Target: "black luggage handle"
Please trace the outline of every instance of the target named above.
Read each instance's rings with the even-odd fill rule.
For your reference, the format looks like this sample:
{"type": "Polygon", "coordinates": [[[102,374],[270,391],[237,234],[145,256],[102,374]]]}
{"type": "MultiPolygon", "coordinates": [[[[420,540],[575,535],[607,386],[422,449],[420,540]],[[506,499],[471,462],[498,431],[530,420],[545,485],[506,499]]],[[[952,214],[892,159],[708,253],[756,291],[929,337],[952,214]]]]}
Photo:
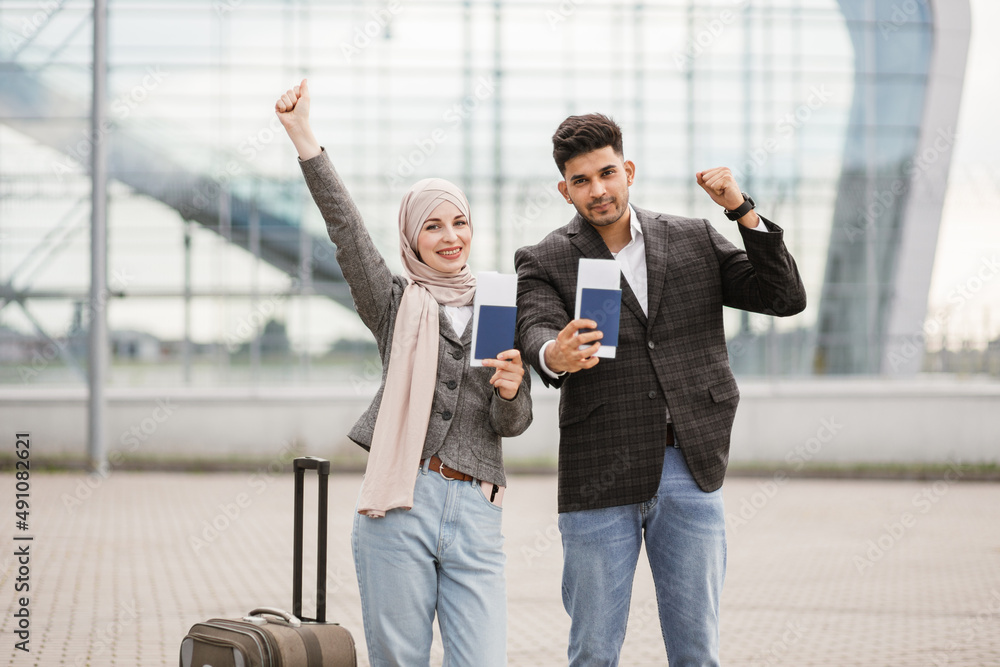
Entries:
{"type": "Polygon", "coordinates": [[[327,531],[328,485],[330,466],[329,460],[312,457],[300,457],[293,460],[294,482],[294,523],[293,566],[293,591],[292,614],[301,620],[325,623],[326,609],[327,531]],[[318,496],[318,527],[316,599],[316,619],[305,618],[302,614],[303,554],[304,476],[305,469],[317,469],[319,481],[318,496]]]}

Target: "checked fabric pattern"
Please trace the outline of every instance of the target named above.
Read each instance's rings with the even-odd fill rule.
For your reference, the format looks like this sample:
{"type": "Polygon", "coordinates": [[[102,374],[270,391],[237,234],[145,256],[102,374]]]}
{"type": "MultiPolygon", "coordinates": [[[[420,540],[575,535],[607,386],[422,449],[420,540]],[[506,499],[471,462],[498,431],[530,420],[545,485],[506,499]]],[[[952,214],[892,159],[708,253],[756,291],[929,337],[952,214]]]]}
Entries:
{"type": "Polygon", "coordinates": [[[807,297],[794,261],[783,243],[783,230],[768,221],[769,233],[739,227],[747,250],[741,250],[716,231],[709,221],[662,214],[635,208],[643,231],[648,275],[648,318],[624,278],[619,338],[616,359],[603,359],[594,367],[553,380],[539,367],[539,350],[572,319],[579,258],[613,258],[598,232],[579,216],[535,245],[519,249],[514,257],[518,275],[518,334],[526,360],[535,366],[545,383],[560,388],[559,512],[566,512],[644,502],[656,494],[667,435],[667,408],[686,461],[699,487],[708,493],[722,486],[728,461],[731,431],[740,393],[729,366],[723,323],[723,305],[783,317],[803,311],[807,297]]]}

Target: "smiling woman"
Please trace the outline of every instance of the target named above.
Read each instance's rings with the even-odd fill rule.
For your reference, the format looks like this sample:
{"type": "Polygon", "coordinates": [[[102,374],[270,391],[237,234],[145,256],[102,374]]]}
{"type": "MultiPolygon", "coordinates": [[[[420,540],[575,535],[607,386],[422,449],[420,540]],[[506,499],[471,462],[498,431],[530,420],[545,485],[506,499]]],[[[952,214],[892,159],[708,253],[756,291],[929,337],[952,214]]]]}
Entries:
{"type": "Polygon", "coordinates": [[[417,256],[430,267],[443,273],[455,273],[465,267],[469,256],[472,232],[467,216],[452,203],[446,201],[437,206],[423,225],[417,239],[417,256]]]}
{"type": "Polygon", "coordinates": [[[383,363],[382,384],[370,407],[350,432],[351,439],[370,452],[354,519],[353,542],[369,656],[372,664],[428,664],[436,609],[445,650],[445,664],[506,665],[506,604],[501,506],[505,484],[500,438],[520,435],[532,421],[529,383],[517,349],[508,350],[471,368],[471,313],[477,283],[467,263],[472,241],[471,209],[464,192],[443,178],[426,178],[413,185],[401,201],[398,220],[400,254],[405,276],[393,276],[375,247],[353,201],[309,126],[309,86],[306,80],[280,97],[274,108],[298,152],[305,179],[324,218],[359,316],[376,338],[383,363]],[[453,537],[444,547],[439,544],[438,531],[446,523],[453,537]],[[399,617],[422,620],[398,623],[399,617]]]}

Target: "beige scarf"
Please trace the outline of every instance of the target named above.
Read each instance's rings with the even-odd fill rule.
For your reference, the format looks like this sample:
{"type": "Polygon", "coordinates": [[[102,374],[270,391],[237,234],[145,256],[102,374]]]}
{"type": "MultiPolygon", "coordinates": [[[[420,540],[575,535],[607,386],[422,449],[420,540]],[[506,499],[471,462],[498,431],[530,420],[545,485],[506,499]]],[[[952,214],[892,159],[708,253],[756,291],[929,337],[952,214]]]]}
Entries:
{"type": "Polygon", "coordinates": [[[395,323],[386,381],[376,422],[357,512],[373,517],[383,517],[386,511],[396,508],[412,509],[415,483],[430,418],[432,402],[436,387],[439,340],[439,305],[462,306],[473,303],[476,281],[467,265],[455,274],[446,274],[431,268],[419,259],[415,250],[418,236],[424,222],[438,205],[446,201],[453,203],[466,217],[471,228],[470,206],[460,188],[445,180],[434,178],[421,180],[404,196],[399,213],[400,251],[405,274],[409,282],[404,291],[395,323]]]}

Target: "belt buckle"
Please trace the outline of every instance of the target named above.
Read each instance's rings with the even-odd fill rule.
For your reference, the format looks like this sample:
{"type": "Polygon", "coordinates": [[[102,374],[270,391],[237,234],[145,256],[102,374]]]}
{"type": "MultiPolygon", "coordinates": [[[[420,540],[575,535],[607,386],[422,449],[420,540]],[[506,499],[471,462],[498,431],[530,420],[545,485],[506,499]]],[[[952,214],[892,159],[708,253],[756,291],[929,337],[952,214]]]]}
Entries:
{"type": "Polygon", "coordinates": [[[441,459],[437,456],[439,463],[437,471],[442,478],[449,481],[453,481],[456,479],[447,476],[444,472],[444,468],[447,467],[441,459]]]}

